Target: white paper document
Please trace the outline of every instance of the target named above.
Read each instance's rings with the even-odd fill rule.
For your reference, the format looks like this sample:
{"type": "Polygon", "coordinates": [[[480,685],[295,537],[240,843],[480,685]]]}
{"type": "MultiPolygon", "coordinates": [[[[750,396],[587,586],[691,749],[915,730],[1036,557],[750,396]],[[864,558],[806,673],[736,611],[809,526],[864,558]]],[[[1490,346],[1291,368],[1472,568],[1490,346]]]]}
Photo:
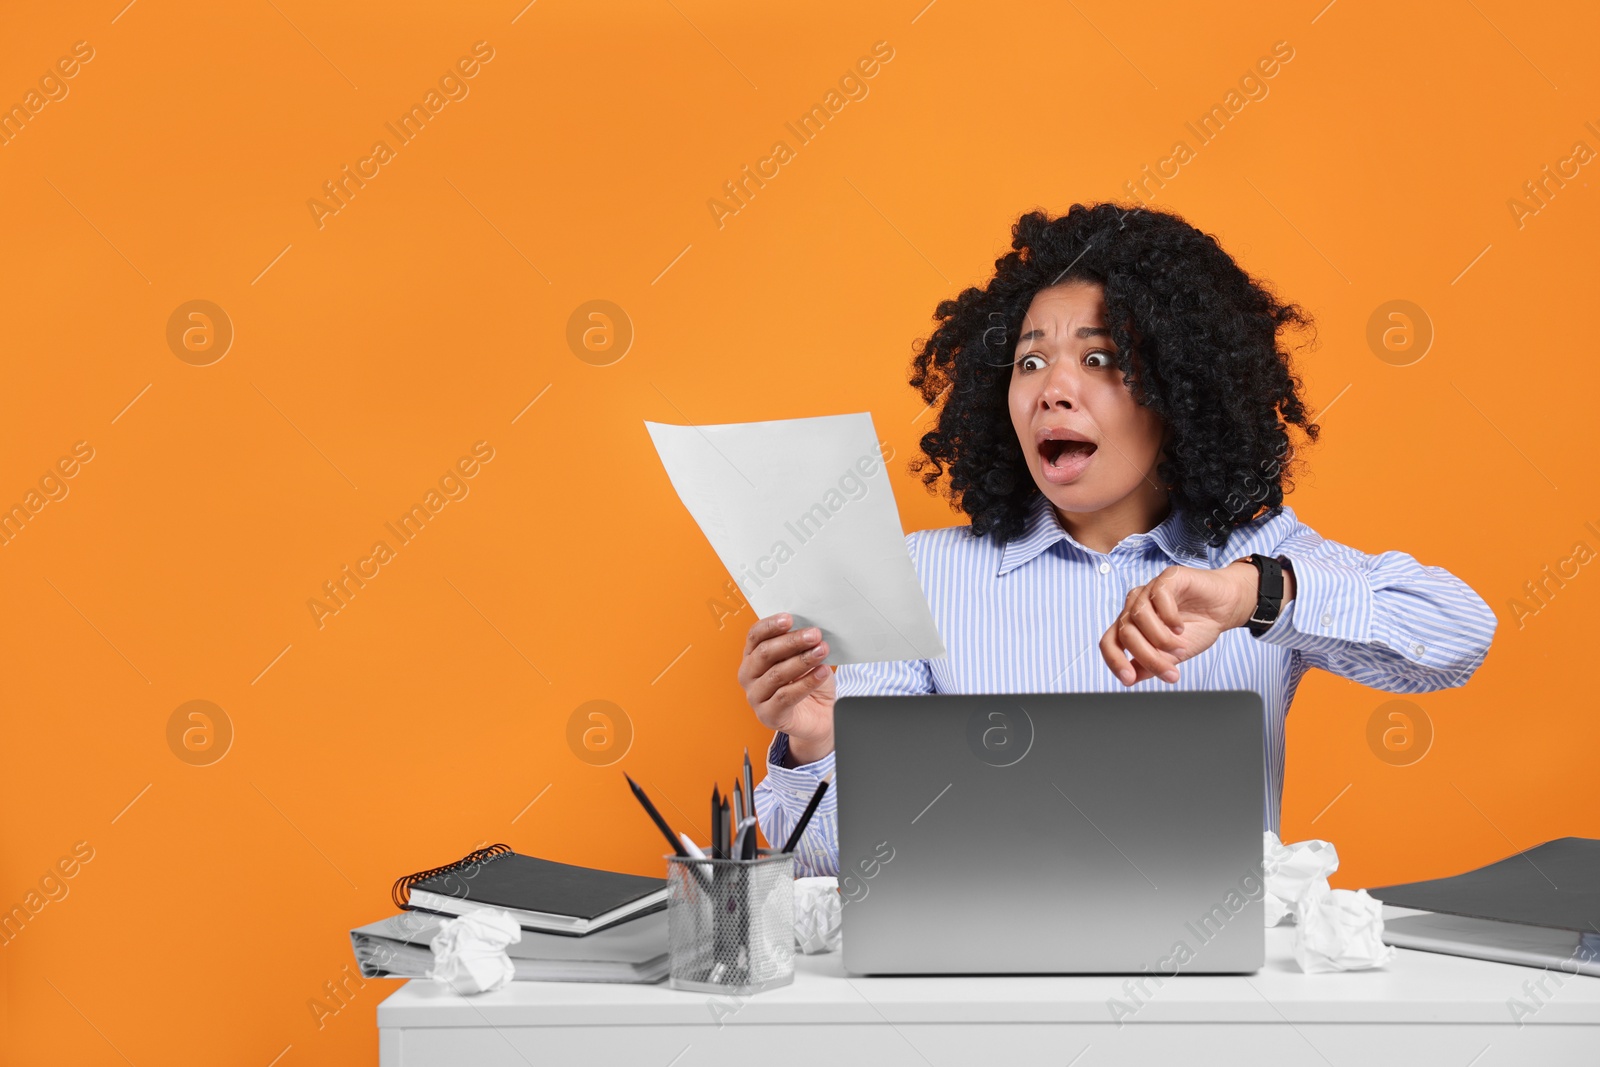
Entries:
{"type": "Polygon", "coordinates": [[[817,625],[829,646],[828,664],[944,657],[945,650],[909,556],[889,480],[869,413],[722,425],[682,426],[645,422],[675,490],[759,617],[787,611],[794,617],[794,630],[817,625]]]}

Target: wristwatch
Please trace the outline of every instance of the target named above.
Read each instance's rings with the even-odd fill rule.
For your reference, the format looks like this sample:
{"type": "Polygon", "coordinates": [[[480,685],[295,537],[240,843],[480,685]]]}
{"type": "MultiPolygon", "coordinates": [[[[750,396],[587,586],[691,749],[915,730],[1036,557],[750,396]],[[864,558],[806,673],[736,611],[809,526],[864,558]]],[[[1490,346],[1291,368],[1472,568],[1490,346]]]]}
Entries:
{"type": "Polygon", "coordinates": [[[1284,587],[1283,576],[1283,561],[1279,558],[1256,553],[1235,562],[1248,562],[1258,570],[1259,578],[1257,605],[1247,623],[1250,633],[1258,637],[1267,632],[1276,620],[1280,612],[1284,587]]]}

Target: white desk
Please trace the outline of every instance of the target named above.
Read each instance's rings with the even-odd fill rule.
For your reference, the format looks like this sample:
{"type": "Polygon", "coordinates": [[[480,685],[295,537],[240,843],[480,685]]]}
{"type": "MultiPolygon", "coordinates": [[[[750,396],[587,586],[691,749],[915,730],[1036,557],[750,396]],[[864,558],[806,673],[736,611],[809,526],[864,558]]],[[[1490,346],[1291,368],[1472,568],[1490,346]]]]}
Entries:
{"type": "Polygon", "coordinates": [[[460,998],[423,979],[408,982],[378,1006],[381,1067],[523,1067],[565,1064],[673,1067],[864,1064],[885,1067],[1049,1064],[1053,1067],[1159,1063],[1358,1067],[1513,1067],[1567,1064],[1600,1065],[1600,978],[1551,971],[1538,1006],[1524,985],[1545,976],[1540,970],[1401,949],[1386,970],[1306,976],[1291,959],[1292,926],[1267,930],[1267,965],[1255,975],[1169,977],[1120,1028],[1106,1003],[1114,997],[1132,1004],[1121,977],[848,978],[838,953],[797,957],[794,985],[736,1000],[649,986],[516,982],[495,993],[460,998]],[[1513,996],[1538,1010],[1519,1027],[1507,1002],[1513,996]]]}

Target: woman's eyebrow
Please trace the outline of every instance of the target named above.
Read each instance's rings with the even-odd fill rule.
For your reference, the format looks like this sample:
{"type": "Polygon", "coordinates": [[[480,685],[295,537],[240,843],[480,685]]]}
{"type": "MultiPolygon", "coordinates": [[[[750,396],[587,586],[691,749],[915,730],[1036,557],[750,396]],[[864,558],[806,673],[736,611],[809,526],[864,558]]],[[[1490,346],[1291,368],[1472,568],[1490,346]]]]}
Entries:
{"type": "MultiPolygon", "coordinates": [[[[1107,327],[1083,326],[1074,331],[1078,339],[1087,339],[1095,337],[1110,337],[1110,331],[1107,327]]],[[[1046,335],[1044,330],[1036,328],[1023,333],[1019,338],[1019,344],[1042,338],[1046,335]]]]}

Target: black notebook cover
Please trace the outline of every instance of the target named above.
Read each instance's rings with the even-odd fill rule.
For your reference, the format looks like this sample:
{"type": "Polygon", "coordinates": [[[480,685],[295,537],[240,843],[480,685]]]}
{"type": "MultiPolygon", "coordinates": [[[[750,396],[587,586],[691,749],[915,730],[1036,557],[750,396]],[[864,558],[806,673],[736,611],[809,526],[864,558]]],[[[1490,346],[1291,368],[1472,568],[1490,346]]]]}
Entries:
{"type": "Polygon", "coordinates": [[[592,920],[666,887],[665,879],[611,872],[560,863],[507,851],[458,870],[447,870],[411,884],[408,888],[469,901],[476,904],[592,920]]]}
{"type": "Polygon", "coordinates": [[[1478,869],[1451,877],[1368,889],[1369,895],[1392,906],[1591,933],[1600,932],[1600,840],[1565,836],[1478,869]]]}

